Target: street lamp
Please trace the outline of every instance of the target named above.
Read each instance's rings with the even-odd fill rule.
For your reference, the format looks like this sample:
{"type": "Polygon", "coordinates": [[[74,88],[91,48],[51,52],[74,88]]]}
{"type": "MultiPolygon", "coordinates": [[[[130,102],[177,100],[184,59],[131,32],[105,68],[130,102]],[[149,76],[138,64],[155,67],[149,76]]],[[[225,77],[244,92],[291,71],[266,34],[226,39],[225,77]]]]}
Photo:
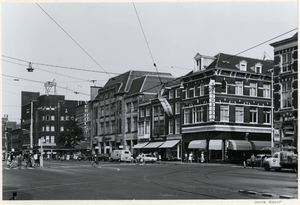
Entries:
{"type": "Polygon", "coordinates": [[[43,167],[43,147],[44,137],[41,137],[40,140],[40,147],[41,145],[40,153],[41,151],[40,160],[40,167],[43,167]]]}
{"type": "Polygon", "coordinates": [[[273,156],[274,150],[274,125],[273,120],[274,120],[273,116],[274,112],[274,104],[273,106],[274,100],[274,89],[273,91],[274,84],[273,79],[274,81],[274,69],[270,69],[267,71],[271,73],[271,95],[270,93],[271,100],[271,153],[273,156]]]}

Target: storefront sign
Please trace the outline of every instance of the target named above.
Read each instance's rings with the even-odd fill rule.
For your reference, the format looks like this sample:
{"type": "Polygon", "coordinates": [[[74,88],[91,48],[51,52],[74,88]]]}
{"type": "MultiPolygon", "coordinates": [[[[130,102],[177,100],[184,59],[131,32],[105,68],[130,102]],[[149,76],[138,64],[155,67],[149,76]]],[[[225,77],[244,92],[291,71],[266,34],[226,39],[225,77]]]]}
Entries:
{"type": "Polygon", "coordinates": [[[274,129],[274,139],[272,139],[276,142],[279,142],[280,140],[280,131],[278,129],[274,129]]]}
{"type": "Polygon", "coordinates": [[[169,116],[173,115],[172,111],[172,107],[171,106],[167,100],[168,99],[166,99],[162,97],[158,97],[159,101],[160,101],[163,108],[167,115],[169,116]]]}

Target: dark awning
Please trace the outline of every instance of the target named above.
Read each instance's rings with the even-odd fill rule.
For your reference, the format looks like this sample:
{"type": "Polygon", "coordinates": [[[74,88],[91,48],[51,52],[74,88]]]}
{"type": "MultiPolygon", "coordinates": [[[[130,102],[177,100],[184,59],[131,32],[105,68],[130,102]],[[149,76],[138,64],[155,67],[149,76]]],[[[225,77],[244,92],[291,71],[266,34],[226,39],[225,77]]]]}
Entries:
{"type": "Polygon", "coordinates": [[[252,146],[250,142],[245,140],[228,140],[229,144],[228,149],[233,150],[252,150],[252,146]]]}
{"type": "Polygon", "coordinates": [[[159,142],[151,142],[144,147],[142,148],[157,148],[165,142],[163,141],[159,142]]]}
{"type": "Polygon", "coordinates": [[[271,146],[271,142],[269,141],[249,141],[253,144],[252,145],[253,150],[262,150],[264,148],[269,147],[271,146]]]}
{"type": "Polygon", "coordinates": [[[180,140],[171,140],[164,142],[164,144],[163,144],[158,148],[171,148],[178,144],[180,140]]]}

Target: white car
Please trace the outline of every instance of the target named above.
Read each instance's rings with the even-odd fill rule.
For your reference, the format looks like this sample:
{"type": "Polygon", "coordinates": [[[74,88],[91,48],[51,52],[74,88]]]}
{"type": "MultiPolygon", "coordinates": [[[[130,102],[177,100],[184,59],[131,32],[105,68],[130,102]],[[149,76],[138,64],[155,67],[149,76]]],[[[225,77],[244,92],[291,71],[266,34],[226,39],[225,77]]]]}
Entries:
{"type": "Polygon", "coordinates": [[[141,162],[148,163],[146,162],[150,162],[153,163],[157,161],[157,158],[150,154],[142,154],[140,157],[141,162]]]}

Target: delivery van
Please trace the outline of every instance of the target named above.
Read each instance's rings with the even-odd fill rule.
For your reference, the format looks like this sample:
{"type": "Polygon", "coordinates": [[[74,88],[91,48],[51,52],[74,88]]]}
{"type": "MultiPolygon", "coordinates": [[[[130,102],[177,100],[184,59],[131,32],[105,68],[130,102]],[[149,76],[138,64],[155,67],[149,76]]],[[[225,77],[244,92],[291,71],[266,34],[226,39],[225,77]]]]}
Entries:
{"type": "Polygon", "coordinates": [[[113,161],[120,161],[131,162],[132,160],[132,156],[130,151],[128,150],[113,150],[113,152],[111,154],[110,160],[113,161]]]}

